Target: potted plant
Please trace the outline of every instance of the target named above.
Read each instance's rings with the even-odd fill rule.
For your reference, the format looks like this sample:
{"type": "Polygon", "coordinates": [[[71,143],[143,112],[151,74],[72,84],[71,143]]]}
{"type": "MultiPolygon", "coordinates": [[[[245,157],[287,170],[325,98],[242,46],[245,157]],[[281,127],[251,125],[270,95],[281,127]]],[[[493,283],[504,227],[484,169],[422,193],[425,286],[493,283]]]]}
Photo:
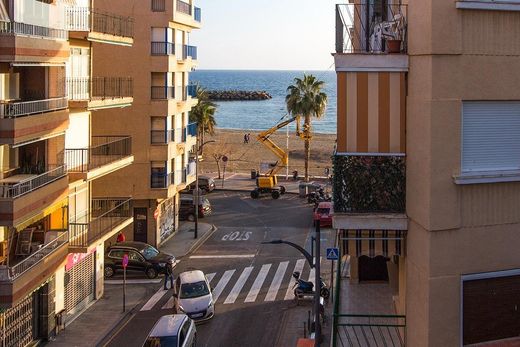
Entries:
{"type": "Polygon", "coordinates": [[[404,35],[404,24],[402,16],[398,14],[393,18],[395,19],[387,24],[390,24],[388,30],[385,30],[384,34],[386,41],[387,49],[388,53],[400,53],[401,51],[402,40],[404,35]]]}

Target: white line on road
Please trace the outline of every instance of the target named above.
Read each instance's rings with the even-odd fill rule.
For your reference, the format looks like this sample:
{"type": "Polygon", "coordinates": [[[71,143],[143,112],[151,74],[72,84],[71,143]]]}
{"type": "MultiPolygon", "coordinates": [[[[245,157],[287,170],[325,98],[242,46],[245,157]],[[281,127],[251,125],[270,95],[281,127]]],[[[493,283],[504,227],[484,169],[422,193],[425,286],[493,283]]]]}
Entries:
{"type": "MultiPolygon", "coordinates": [[[[284,298],[284,300],[289,300],[293,298],[294,298],[293,283],[296,282],[294,281],[291,275],[291,279],[289,282],[288,288],[286,294],[284,298]]],[[[302,273],[304,265],[306,260],[304,259],[298,259],[296,263],[293,273],[296,272],[302,273]]]]}
{"type": "Polygon", "coordinates": [[[155,304],[169,291],[164,290],[162,286],[161,286],[157,292],[152,296],[140,310],[141,311],[147,311],[152,309],[155,304]]]}
{"type": "Polygon", "coordinates": [[[216,303],[220,295],[229,281],[236,270],[235,269],[226,271],[222,277],[213,291],[213,302],[216,303]]]}
{"type": "Polygon", "coordinates": [[[211,274],[206,274],[206,276],[209,284],[210,282],[211,284],[212,279],[215,277],[216,273],[209,273],[211,274]]]}
{"type": "Polygon", "coordinates": [[[273,301],[276,299],[276,295],[280,287],[284,275],[289,263],[289,261],[285,261],[280,263],[270,286],[264,301],[273,301]]]}
{"type": "Polygon", "coordinates": [[[253,267],[246,267],[235,284],[228,296],[224,302],[224,304],[230,304],[235,302],[239,295],[244,285],[253,269],[253,267]]]}
{"type": "Polygon", "coordinates": [[[255,254],[240,254],[236,255],[196,255],[188,257],[191,259],[205,259],[224,258],[254,258],[255,256],[255,254]]]}
{"type": "Polygon", "coordinates": [[[259,293],[259,292],[272,264],[264,264],[261,269],[254,282],[244,302],[254,302],[259,293]]]}
{"type": "Polygon", "coordinates": [[[172,295],[167,302],[163,305],[162,309],[172,309],[174,305],[174,298],[172,295]]]}

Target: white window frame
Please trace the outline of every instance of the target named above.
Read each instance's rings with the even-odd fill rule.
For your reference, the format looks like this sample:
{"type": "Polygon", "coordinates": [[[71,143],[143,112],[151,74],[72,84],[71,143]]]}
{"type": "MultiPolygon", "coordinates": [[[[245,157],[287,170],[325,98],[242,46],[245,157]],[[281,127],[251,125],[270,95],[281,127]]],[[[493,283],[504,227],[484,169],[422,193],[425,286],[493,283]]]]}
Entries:
{"type": "Polygon", "coordinates": [[[456,8],[459,9],[487,10],[510,11],[520,11],[520,0],[458,0],[456,3],[456,8]]]}

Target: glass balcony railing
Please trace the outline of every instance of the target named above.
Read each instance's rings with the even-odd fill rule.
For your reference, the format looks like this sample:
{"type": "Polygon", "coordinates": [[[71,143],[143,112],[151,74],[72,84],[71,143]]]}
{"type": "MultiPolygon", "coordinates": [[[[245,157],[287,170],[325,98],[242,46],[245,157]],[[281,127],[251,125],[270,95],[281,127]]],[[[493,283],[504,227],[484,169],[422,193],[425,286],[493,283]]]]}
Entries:
{"type": "Polygon", "coordinates": [[[334,171],[333,180],[333,188],[334,208],[335,212],[352,213],[404,213],[406,197],[406,169],[404,156],[370,156],[334,155],[333,160],[334,171]]]}
{"type": "Polygon", "coordinates": [[[175,53],[175,44],[171,42],[151,42],[151,54],[154,55],[174,55],[175,53]]]}
{"type": "Polygon", "coordinates": [[[197,123],[194,122],[187,125],[186,132],[188,136],[196,137],[197,135],[197,123]]]}
{"type": "Polygon", "coordinates": [[[195,46],[183,45],[183,59],[185,60],[189,58],[194,59],[192,60],[197,60],[197,47],[195,46]]]}
{"type": "Polygon", "coordinates": [[[186,85],[186,89],[187,95],[193,98],[196,98],[197,96],[197,85],[195,84],[191,84],[187,86],[186,85]]]}
{"type": "Polygon", "coordinates": [[[44,99],[42,100],[26,101],[0,104],[0,118],[13,118],[25,116],[34,114],[38,114],[60,110],[68,108],[68,99],[65,97],[61,97],[59,98],[44,99]]]}

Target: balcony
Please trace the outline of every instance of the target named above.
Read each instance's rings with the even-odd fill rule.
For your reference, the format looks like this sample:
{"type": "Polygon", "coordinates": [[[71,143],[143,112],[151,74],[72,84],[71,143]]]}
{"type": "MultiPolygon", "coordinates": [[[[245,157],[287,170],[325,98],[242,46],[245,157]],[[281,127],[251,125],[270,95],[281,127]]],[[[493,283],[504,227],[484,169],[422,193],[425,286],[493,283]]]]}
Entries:
{"type": "Polygon", "coordinates": [[[58,201],[62,201],[67,196],[68,190],[68,183],[66,165],[61,165],[55,166],[49,165],[43,170],[35,169],[29,171],[18,169],[11,173],[11,175],[0,180],[0,225],[7,226],[16,226],[20,223],[41,213],[58,201]]]}
{"type": "Polygon", "coordinates": [[[134,158],[132,154],[132,142],[131,137],[125,136],[93,136],[91,139],[92,144],[90,148],[64,149],[64,160],[67,164],[69,169],[69,174],[72,181],[77,179],[92,180],[121,169],[133,163],[134,158]]]}
{"type": "Polygon", "coordinates": [[[151,130],[151,144],[167,144],[171,142],[174,142],[175,138],[175,131],[173,130],[151,130]]]}
{"type": "Polygon", "coordinates": [[[381,2],[377,4],[336,4],[336,51],[335,58],[336,70],[340,71],[357,68],[382,68],[407,69],[408,65],[407,46],[407,5],[385,5],[381,2]]]}
{"type": "Polygon", "coordinates": [[[18,144],[40,138],[46,138],[61,134],[68,128],[69,120],[69,115],[67,109],[68,105],[68,101],[66,97],[65,97],[38,100],[4,103],[0,103],[0,144],[18,144]]]}
{"type": "Polygon", "coordinates": [[[175,99],[175,87],[171,86],[152,86],[151,89],[151,99],[154,100],[162,100],[175,99]]]}
{"type": "Polygon", "coordinates": [[[133,222],[132,211],[132,198],[126,198],[114,199],[108,198],[102,198],[98,199],[92,199],[92,204],[90,214],[84,216],[69,224],[69,250],[72,252],[86,252],[93,243],[103,242],[113,236],[133,222]]]}
{"type": "Polygon", "coordinates": [[[166,1],[164,0],[151,0],[151,8],[152,12],[165,12],[166,10],[166,1]]]}
{"type": "Polygon", "coordinates": [[[190,3],[182,0],[176,0],[174,3],[174,16],[173,21],[182,24],[189,26],[193,28],[201,28],[201,8],[195,7],[190,3]]]}
{"type": "Polygon", "coordinates": [[[190,85],[186,86],[186,91],[187,95],[193,98],[196,98],[197,96],[197,85],[195,84],[188,84],[190,85]]]}
{"type": "Polygon", "coordinates": [[[195,21],[200,23],[201,21],[201,8],[198,7],[194,7],[194,19],[195,21]]]}
{"type": "Polygon", "coordinates": [[[197,60],[197,46],[183,45],[183,60],[191,59],[192,60],[197,60]]]}
{"type": "Polygon", "coordinates": [[[153,41],[155,42],[151,42],[151,54],[154,55],[174,55],[175,53],[175,44],[171,42],[161,42],[153,41]]]}
{"type": "Polygon", "coordinates": [[[74,108],[85,108],[90,110],[117,107],[121,107],[130,106],[133,101],[133,79],[129,77],[72,77],[67,79],[67,93],[69,101],[69,107],[74,108]]]}
{"type": "Polygon", "coordinates": [[[157,173],[155,172],[151,174],[151,188],[154,189],[166,189],[171,185],[175,183],[174,180],[174,174],[172,173],[161,173],[163,172],[157,173]]]}
{"type": "Polygon", "coordinates": [[[334,227],[342,229],[373,229],[406,230],[405,202],[406,198],[406,169],[404,156],[369,156],[335,155],[333,159],[334,171],[333,183],[334,197],[334,227]]]}
{"type": "Polygon", "coordinates": [[[192,137],[196,137],[197,135],[197,123],[195,122],[191,123],[189,123],[186,129],[187,135],[192,137]]]}
{"type": "Polygon", "coordinates": [[[125,17],[110,13],[100,11],[86,7],[67,7],[66,14],[66,27],[70,32],[69,37],[77,39],[86,39],[90,41],[129,46],[133,45],[134,29],[134,19],[130,17],[125,17]]]}

